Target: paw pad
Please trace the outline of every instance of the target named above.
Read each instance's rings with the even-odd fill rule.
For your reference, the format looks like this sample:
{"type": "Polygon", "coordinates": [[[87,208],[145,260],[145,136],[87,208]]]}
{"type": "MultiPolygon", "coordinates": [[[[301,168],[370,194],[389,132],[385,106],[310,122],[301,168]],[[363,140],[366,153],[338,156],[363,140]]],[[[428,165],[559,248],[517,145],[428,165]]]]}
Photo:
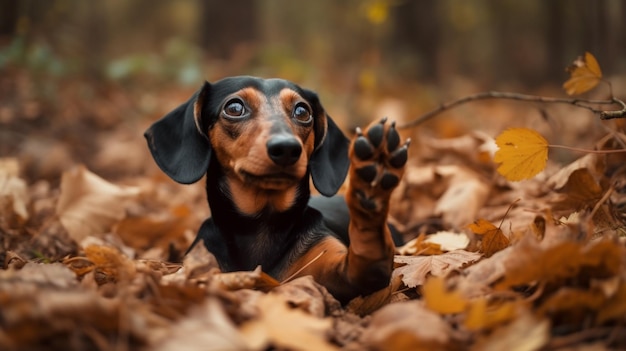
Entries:
{"type": "Polygon", "coordinates": [[[369,211],[378,210],[379,205],[387,201],[391,192],[399,183],[403,173],[403,169],[408,159],[408,148],[410,144],[410,138],[402,144],[395,122],[388,123],[387,118],[371,124],[365,132],[357,127],[356,138],[352,145],[352,170],[351,183],[355,191],[354,193],[362,209],[369,211]]]}

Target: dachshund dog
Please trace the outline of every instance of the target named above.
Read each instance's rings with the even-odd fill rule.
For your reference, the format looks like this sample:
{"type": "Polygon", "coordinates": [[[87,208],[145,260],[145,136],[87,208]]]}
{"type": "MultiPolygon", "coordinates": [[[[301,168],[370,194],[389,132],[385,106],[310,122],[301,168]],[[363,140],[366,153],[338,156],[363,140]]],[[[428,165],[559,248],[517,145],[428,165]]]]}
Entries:
{"type": "Polygon", "coordinates": [[[395,246],[387,220],[390,195],[401,179],[407,159],[409,140],[402,144],[394,123],[387,122],[386,118],[374,122],[364,131],[358,129],[352,141],[348,140],[323,108],[316,94],[286,80],[241,76],[225,78],[214,83],[206,83],[186,102],[152,125],[145,134],[152,155],[162,171],[178,183],[191,184],[206,175],[206,191],[212,216],[203,223],[197,237],[216,258],[223,271],[251,270],[260,265],[264,271],[279,280],[289,277],[311,275],[343,303],[359,295],[366,295],[388,286],[393,266],[395,246]],[[344,197],[335,196],[349,173],[349,183],[344,197]],[[319,193],[326,197],[310,197],[310,179],[319,193]]]}

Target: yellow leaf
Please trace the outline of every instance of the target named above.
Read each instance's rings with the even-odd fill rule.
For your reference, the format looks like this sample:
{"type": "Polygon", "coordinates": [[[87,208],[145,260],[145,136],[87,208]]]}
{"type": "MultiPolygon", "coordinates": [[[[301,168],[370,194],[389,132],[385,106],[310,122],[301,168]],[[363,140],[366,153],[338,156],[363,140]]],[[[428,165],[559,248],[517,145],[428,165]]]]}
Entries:
{"type": "Polygon", "coordinates": [[[496,326],[501,325],[513,319],[516,315],[516,302],[511,301],[489,306],[485,298],[480,298],[471,302],[464,323],[467,329],[476,330],[489,329],[496,326]]]}
{"type": "Polygon", "coordinates": [[[427,280],[423,286],[423,294],[426,307],[441,314],[447,314],[460,313],[466,310],[467,302],[458,291],[448,291],[445,286],[444,278],[440,277],[432,277],[427,280]]]}
{"type": "Polygon", "coordinates": [[[563,87],[568,95],[576,95],[581,94],[590,90],[597,86],[603,76],[599,65],[595,57],[591,53],[586,52],[584,57],[579,57],[566,69],[570,74],[570,79],[563,84],[563,87]]]}
{"type": "Polygon", "coordinates": [[[482,235],[481,250],[487,258],[491,256],[495,253],[509,246],[511,241],[503,234],[502,230],[494,225],[490,222],[484,219],[480,219],[468,226],[476,235],[482,235]]]}
{"type": "Polygon", "coordinates": [[[540,134],[533,130],[525,128],[512,128],[504,131],[495,140],[499,148],[494,157],[494,162],[501,164],[496,171],[510,181],[517,181],[530,178],[542,171],[546,166],[548,154],[548,143],[540,134]]]}

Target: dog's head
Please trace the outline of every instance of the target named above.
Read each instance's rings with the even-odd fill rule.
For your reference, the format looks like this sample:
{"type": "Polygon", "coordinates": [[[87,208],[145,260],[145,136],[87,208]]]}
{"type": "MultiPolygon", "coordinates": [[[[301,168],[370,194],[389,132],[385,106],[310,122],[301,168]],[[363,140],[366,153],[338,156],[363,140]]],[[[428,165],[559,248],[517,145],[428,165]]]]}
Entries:
{"type": "Polygon", "coordinates": [[[189,100],[152,125],[145,134],[151,152],[159,167],[175,181],[186,184],[196,182],[206,173],[211,162],[218,162],[228,177],[235,177],[247,186],[269,191],[290,189],[297,184],[310,172],[315,188],[325,196],[333,196],[343,183],[349,166],[348,153],[348,140],[324,110],[316,94],[288,81],[277,79],[263,79],[244,76],[226,78],[212,84],[207,82],[189,100]]]}

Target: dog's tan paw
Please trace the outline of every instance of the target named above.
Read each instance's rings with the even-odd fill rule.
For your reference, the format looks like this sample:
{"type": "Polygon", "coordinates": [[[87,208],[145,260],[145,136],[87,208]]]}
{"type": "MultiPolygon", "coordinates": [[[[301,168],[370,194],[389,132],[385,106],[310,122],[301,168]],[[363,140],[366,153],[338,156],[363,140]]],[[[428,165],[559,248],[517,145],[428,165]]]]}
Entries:
{"type": "Polygon", "coordinates": [[[404,172],[404,167],[407,161],[410,138],[401,144],[400,136],[395,127],[395,122],[388,122],[386,117],[379,121],[371,123],[364,132],[357,128],[357,134],[352,142],[350,150],[351,167],[350,174],[350,182],[354,196],[362,210],[369,212],[377,212],[387,207],[390,194],[398,184],[404,172]]]}

